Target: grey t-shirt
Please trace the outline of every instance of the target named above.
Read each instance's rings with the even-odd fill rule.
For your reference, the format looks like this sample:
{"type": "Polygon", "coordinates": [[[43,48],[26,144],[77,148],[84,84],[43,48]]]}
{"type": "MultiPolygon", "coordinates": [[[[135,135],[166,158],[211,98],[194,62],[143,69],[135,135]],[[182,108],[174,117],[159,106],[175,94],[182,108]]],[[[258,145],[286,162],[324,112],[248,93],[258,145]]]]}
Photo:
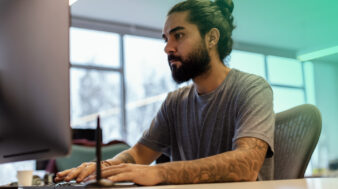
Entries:
{"type": "Polygon", "coordinates": [[[274,146],[274,132],[275,116],[273,110],[273,99],[272,90],[269,84],[261,77],[232,69],[219,87],[210,93],[202,95],[198,94],[194,85],[184,87],[169,93],[156,116],[153,120],[149,129],[145,131],[139,142],[156,151],[162,152],[170,156],[172,161],[197,159],[229,151],[234,149],[234,141],[239,138],[244,137],[253,137],[261,139],[269,144],[269,149],[263,167],[260,172],[259,179],[267,180],[272,179],[273,173],[272,157],[274,146]]]}

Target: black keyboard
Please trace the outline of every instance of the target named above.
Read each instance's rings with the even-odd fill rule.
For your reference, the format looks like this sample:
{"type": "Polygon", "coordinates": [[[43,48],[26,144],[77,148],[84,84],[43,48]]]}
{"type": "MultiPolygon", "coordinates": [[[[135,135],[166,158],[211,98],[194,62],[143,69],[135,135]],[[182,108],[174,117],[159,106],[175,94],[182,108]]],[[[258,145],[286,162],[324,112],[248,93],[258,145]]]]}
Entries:
{"type": "Polygon", "coordinates": [[[75,189],[73,188],[78,189],[86,188],[85,184],[81,184],[74,182],[76,181],[71,181],[69,182],[63,182],[47,185],[37,186],[33,186],[21,187],[19,188],[30,189],[75,189]]]}
{"type": "MultiPolygon", "coordinates": [[[[28,189],[80,189],[97,188],[105,188],[101,186],[89,186],[83,183],[76,183],[75,181],[71,181],[69,182],[62,182],[54,184],[41,186],[37,186],[21,187],[19,188],[28,189]]],[[[116,188],[137,187],[139,186],[131,182],[116,182],[118,183],[114,183],[111,187],[110,185],[109,188],[116,188]]],[[[13,187],[16,188],[18,187],[13,187]]],[[[0,188],[1,189],[1,186],[0,188]]]]}

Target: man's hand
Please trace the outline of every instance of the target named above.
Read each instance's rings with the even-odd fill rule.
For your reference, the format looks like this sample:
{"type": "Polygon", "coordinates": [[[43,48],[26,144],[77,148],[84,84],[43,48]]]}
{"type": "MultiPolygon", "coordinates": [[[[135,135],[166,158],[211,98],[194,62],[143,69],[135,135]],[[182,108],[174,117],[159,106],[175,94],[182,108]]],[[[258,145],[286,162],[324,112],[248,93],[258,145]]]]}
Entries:
{"type": "MultiPolygon", "coordinates": [[[[158,167],[154,166],[144,165],[124,163],[123,164],[115,165],[110,166],[103,169],[102,170],[101,176],[110,180],[114,182],[128,181],[133,182],[136,184],[143,185],[155,185],[160,183],[164,181],[163,180],[160,176],[158,169],[158,167]]],[[[86,181],[95,179],[95,175],[93,175],[84,180],[86,181]]]]}
{"type": "MultiPolygon", "coordinates": [[[[118,164],[125,163],[120,166],[124,167],[126,163],[128,168],[132,164],[148,164],[158,158],[162,154],[159,152],[157,152],[141,144],[137,144],[130,149],[124,151],[119,154],[112,159],[107,160],[101,162],[102,171],[107,170],[113,170],[118,164]]],[[[92,162],[88,162],[80,165],[80,166],[57,173],[55,180],[55,182],[65,181],[68,182],[74,179],[79,183],[85,180],[89,180],[93,178],[96,170],[96,163],[92,162]],[[91,176],[88,178],[86,177],[91,176]]],[[[146,167],[150,169],[149,166],[143,166],[139,165],[139,166],[135,165],[135,170],[133,173],[135,174],[139,168],[146,168],[146,167]]],[[[118,173],[112,172],[109,176],[116,175],[118,173]]],[[[119,177],[119,181],[126,180],[119,177]]],[[[117,169],[124,171],[126,169],[117,169]]],[[[103,179],[105,173],[103,171],[103,179]]],[[[131,177],[124,177],[129,179],[131,177]]],[[[121,168],[118,165],[117,168],[121,168]]],[[[141,183],[140,181],[135,183],[141,183]]],[[[145,172],[142,173],[145,174],[145,172]]]]}
{"type": "MultiPolygon", "coordinates": [[[[79,166],[75,168],[69,169],[66,170],[58,173],[57,174],[55,178],[55,182],[65,181],[68,182],[74,179],[76,179],[76,182],[80,183],[81,182],[90,175],[95,173],[96,169],[96,163],[92,162],[87,162],[83,163],[79,166]]],[[[109,161],[102,161],[101,163],[101,167],[104,168],[112,165],[116,165],[122,162],[118,161],[111,160],[109,161]]]]}

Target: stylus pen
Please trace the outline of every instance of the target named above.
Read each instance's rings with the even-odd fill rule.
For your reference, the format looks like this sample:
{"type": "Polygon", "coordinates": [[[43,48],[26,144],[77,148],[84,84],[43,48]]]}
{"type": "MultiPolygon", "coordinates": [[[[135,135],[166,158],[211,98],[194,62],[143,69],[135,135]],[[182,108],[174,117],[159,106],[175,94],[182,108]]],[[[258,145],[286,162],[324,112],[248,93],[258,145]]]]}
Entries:
{"type": "Polygon", "coordinates": [[[98,184],[101,179],[101,149],[102,139],[102,135],[100,125],[100,116],[98,116],[97,119],[96,137],[96,175],[96,180],[98,184]]]}

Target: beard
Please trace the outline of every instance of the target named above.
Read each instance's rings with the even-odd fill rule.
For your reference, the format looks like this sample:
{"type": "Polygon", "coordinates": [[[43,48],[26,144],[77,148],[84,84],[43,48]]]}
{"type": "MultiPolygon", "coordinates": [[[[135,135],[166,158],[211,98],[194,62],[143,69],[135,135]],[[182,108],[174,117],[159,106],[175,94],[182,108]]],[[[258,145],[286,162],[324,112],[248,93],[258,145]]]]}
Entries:
{"type": "Polygon", "coordinates": [[[202,42],[201,41],[200,45],[191,52],[188,54],[186,59],[184,59],[179,56],[169,55],[168,58],[169,65],[171,69],[173,79],[179,84],[194,78],[206,72],[210,69],[210,57],[208,53],[207,49],[204,43],[202,42]],[[177,65],[174,65],[170,66],[170,61],[172,60],[181,62],[181,66],[177,68],[177,65]]]}

